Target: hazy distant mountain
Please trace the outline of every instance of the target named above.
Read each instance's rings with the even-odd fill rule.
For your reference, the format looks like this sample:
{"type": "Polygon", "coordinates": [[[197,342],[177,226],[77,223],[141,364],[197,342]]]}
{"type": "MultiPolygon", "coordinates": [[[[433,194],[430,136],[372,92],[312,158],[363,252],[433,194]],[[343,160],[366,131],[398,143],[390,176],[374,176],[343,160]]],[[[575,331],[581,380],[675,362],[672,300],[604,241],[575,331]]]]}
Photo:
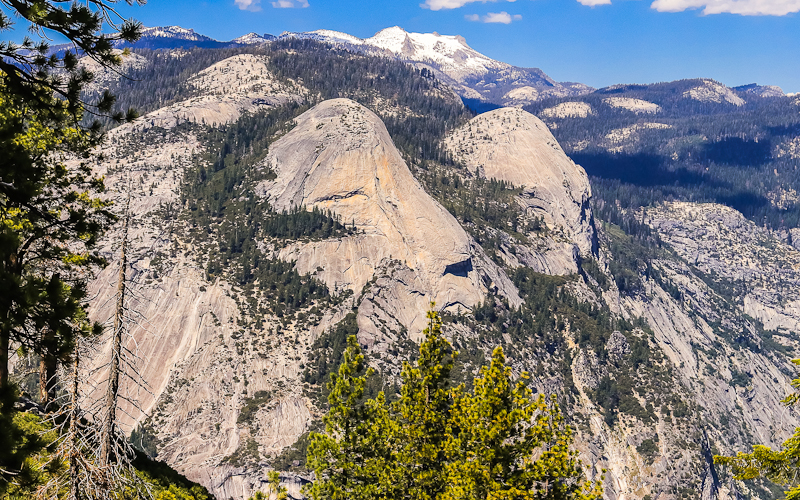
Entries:
{"type": "Polygon", "coordinates": [[[396,26],[382,30],[369,38],[361,39],[345,33],[327,30],[320,30],[303,33],[283,33],[281,37],[307,38],[329,43],[357,47],[367,52],[383,54],[432,70],[436,76],[450,85],[466,100],[502,105],[521,106],[548,97],[560,97],[586,94],[594,89],[586,85],[571,82],[561,83],[555,81],[538,68],[523,68],[489,58],[471,48],[463,37],[458,35],[441,35],[437,33],[410,33],[396,26]]]}
{"type": "Polygon", "coordinates": [[[268,42],[272,40],[276,39],[276,37],[272,35],[268,34],[260,35],[254,32],[248,34],[231,40],[231,43],[239,44],[244,45],[250,45],[264,43],[268,42]]]}
{"type": "MultiPolygon", "coordinates": [[[[137,48],[160,49],[177,48],[196,47],[211,48],[222,47],[229,44],[198,33],[191,29],[187,29],[177,26],[168,26],[164,27],[151,27],[143,29],[142,37],[132,46],[137,48]]],[[[127,46],[130,44],[122,44],[122,46],[127,46]]]]}
{"type": "Polygon", "coordinates": [[[772,85],[759,85],[754,83],[736,87],[733,89],[740,92],[744,92],[757,95],[761,97],[781,97],[786,96],[780,87],[772,85]]]}
{"type": "Polygon", "coordinates": [[[199,47],[209,48],[244,45],[254,45],[287,38],[309,39],[346,47],[355,51],[391,57],[431,70],[438,78],[448,84],[469,104],[478,109],[500,106],[521,106],[549,97],[577,96],[591,92],[593,88],[580,83],[555,81],[538,68],[523,68],[489,58],[469,47],[463,37],[456,35],[441,35],[437,33],[410,33],[399,27],[385,28],[370,38],[362,39],[345,33],[329,30],[317,30],[309,32],[284,32],[280,36],[252,33],[227,41],[220,41],[177,26],[145,28],[142,38],[131,46],[135,48],[164,49],[199,47]]]}

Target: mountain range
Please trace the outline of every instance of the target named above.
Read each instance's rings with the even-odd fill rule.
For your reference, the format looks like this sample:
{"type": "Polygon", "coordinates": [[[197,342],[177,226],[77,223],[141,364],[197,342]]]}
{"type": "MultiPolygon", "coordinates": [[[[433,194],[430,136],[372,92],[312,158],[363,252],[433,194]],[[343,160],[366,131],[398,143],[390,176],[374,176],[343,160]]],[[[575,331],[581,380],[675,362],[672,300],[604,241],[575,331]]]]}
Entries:
{"type": "MultiPolygon", "coordinates": [[[[517,68],[476,53],[459,37],[387,29],[366,40],[331,31],[245,36],[223,43],[181,28],[149,28],[123,60],[127,79],[96,69],[97,93],[109,88],[124,106],[136,106],[143,116],[111,130],[97,170],[105,176],[111,200],[130,198],[130,307],[142,320],[128,327],[147,391],[125,386],[143,409],[126,408],[125,426],[136,446],[204,485],[219,498],[245,499],[267,484],[266,469],[278,469],[293,498],[310,478],[304,459],[309,436],[326,410],[326,381],[341,361],[347,335],[356,335],[377,375],[374,390],[393,391],[403,362],[413,358],[431,301],[444,317],[444,332],[460,354],[454,377],[467,385],[495,346],[503,345],[514,372],[528,371],[534,391],[556,395],[575,433],[578,450],[590,477],[605,475],[605,499],[614,500],[775,498],[779,492],[767,482],[732,482],[714,467],[712,454],[744,451],[756,443],[775,446],[792,434],[800,418],[781,404],[795,374],[790,358],[800,356],[800,101],[768,87],[729,88],[709,78],[597,89],[553,81],[538,69],[517,68]]],[[[114,301],[121,227],[115,227],[101,244],[109,265],[91,283],[91,317],[106,321],[114,301]]],[[[102,368],[109,345],[92,362],[102,368]]]]}
{"type": "Polygon", "coordinates": [[[193,47],[216,48],[243,45],[255,45],[288,38],[307,39],[327,43],[370,54],[393,58],[429,69],[440,79],[453,87],[462,97],[477,106],[489,104],[517,105],[529,103],[544,97],[580,95],[592,91],[591,87],[577,83],[555,81],[538,68],[522,68],[491,59],[469,47],[463,37],[437,34],[409,33],[399,27],[385,28],[370,38],[362,39],[345,33],[323,29],[309,32],[285,32],[278,36],[263,34],[250,33],[227,42],[218,41],[211,38],[177,26],[145,28],[142,37],[133,47],[154,49],[163,48],[193,47]]]}
{"type": "MultiPolygon", "coordinates": [[[[463,37],[456,35],[441,35],[437,33],[416,33],[408,32],[397,26],[383,29],[370,38],[363,39],[346,33],[323,29],[307,32],[285,32],[279,35],[250,33],[225,42],[176,26],[144,28],[142,38],[131,46],[150,49],[188,47],[218,48],[245,45],[255,45],[288,38],[310,39],[376,55],[391,57],[433,71],[437,77],[452,87],[467,103],[480,111],[488,110],[495,106],[523,106],[545,98],[579,96],[593,92],[593,87],[580,83],[555,81],[538,68],[522,68],[489,58],[471,48],[463,37]]],[[[751,84],[737,87],[734,91],[765,97],[784,96],[782,90],[777,86],[751,84]]]]}

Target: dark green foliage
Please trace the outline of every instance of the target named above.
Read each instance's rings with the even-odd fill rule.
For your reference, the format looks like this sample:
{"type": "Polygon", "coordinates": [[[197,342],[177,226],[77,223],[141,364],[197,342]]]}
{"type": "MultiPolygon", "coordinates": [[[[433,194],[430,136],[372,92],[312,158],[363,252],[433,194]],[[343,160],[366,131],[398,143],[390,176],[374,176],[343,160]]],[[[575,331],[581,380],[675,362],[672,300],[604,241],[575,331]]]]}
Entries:
{"type": "MultiPolygon", "coordinates": [[[[137,55],[146,59],[147,64],[134,67],[126,72],[126,77],[108,83],[109,90],[117,96],[117,102],[123,107],[135,108],[141,115],[196,95],[197,90],[186,82],[190,77],[216,63],[234,55],[253,52],[253,48],[237,48],[212,50],[199,48],[183,49],[179,58],[169,51],[161,50],[137,49],[131,50],[137,55]]],[[[106,120],[107,125],[111,121],[106,120]]]]}
{"type": "Polygon", "coordinates": [[[240,445],[234,453],[226,457],[223,461],[228,463],[236,467],[240,467],[248,463],[258,462],[260,459],[260,453],[258,449],[258,444],[253,438],[248,436],[247,438],[240,442],[240,445]]]}
{"type": "Polygon", "coordinates": [[[52,451],[52,440],[54,436],[45,434],[49,429],[41,423],[40,419],[32,414],[17,411],[13,406],[18,397],[17,389],[12,383],[4,387],[0,387],[0,497],[4,497],[7,489],[9,479],[13,478],[23,488],[37,486],[38,473],[28,462],[35,455],[52,451]]]}
{"type": "Polygon", "coordinates": [[[287,39],[270,45],[270,69],[280,77],[300,81],[311,90],[320,94],[322,99],[348,97],[372,109],[382,117],[396,147],[408,158],[431,160],[442,162],[449,162],[449,156],[438,143],[446,133],[472,116],[470,112],[439,82],[426,70],[418,70],[404,63],[387,58],[359,55],[309,40],[287,39]],[[407,108],[413,113],[399,114],[382,112],[380,104],[376,104],[376,98],[401,108],[407,108]]]}
{"type": "Polygon", "coordinates": [[[502,180],[471,177],[467,172],[438,167],[425,161],[414,173],[432,196],[457,218],[482,246],[489,256],[500,263],[497,253],[503,240],[497,229],[504,231],[514,236],[519,240],[525,241],[524,231],[543,230],[538,218],[528,223],[523,220],[521,207],[513,200],[522,190],[502,180]]]}
{"type": "MultiPolygon", "coordinates": [[[[311,349],[315,354],[309,361],[303,374],[304,382],[310,385],[310,393],[322,408],[326,406],[329,393],[328,383],[330,378],[342,361],[349,337],[358,334],[357,316],[356,312],[350,312],[338,323],[326,333],[322,335],[312,344],[311,349]]],[[[366,378],[365,387],[365,397],[373,397],[384,389],[384,381],[378,372],[373,372],[366,378]]],[[[392,400],[395,396],[396,391],[387,391],[387,399],[392,400]]]]}
{"type": "Polygon", "coordinates": [[[325,433],[313,433],[308,451],[308,465],[315,471],[315,480],[303,492],[313,499],[347,498],[351,499],[402,498],[421,500],[489,498],[520,499],[593,499],[602,496],[601,482],[587,482],[576,451],[571,450],[573,432],[566,425],[554,398],[536,397],[523,381],[527,372],[514,381],[500,346],[493,349],[491,365],[482,367],[469,392],[463,386],[453,387],[450,377],[456,352],[442,334],[438,314],[432,311],[427,314],[430,321],[416,363],[403,363],[401,397],[395,404],[387,404],[382,391],[375,399],[364,399],[367,370],[355,336],[349,338],[342,364],[330,382],[329,412],[324,416],[325,433]]]}
{"type": "Polygon", "coordinates": [[[144,476],[147,482],[154,486],[155,492],[157,497],[161,498],[158,494],[159,491],[167,491],[173,493],[178,498],[185,498],[188,500],[213,500],[214,498],[206,488],[189,480],[165,463],[148,458],[145,454],[137,453],[132,465],[144,476]],[[187,494],[192,496],[190,497],[182,496],[187,494]]]}
{"type": "Polygon", "coordinates": [[[321,210],[315,207],[310,211],[303,207],[294,207],[290,210],[284,210],[280,212],[268,215],[263,223],[264,234],[273,238],[297,240],[308,239],[327,239],[351,234],[354,230],[342,223],[341,218],[329,211],[321,210]]]}
{"type": "MultiPolygon", "coordinates": [[[[313,385],[326,385],[331,375],[341,363],[344,352],[347,347],[347,338],[358,333],[358,326],[356,322],[357,312],[350,312],[344,318],[325,334],[316,339],[311,348],[316,355],[308,363],[304,373],[304,381],[313,385]]],[[[322,395],[327,401],[327,393],[322,395]]]]}
{"type": "Polygon", "coordinates": [[[166,51],[134,50],[149,61],[147,66],[131,71],[131,80],[123,80],[110,86],[112,91],[120,95],[120,102],[148,112],[195,95],[198,91],[186,81],[195,73],[217,62],[238,54],[263,55],[268,68],[279,80],[300,82],[323,100],[342,97],[350,98],[370,108],[382,117],[398,149],[409,158],[449,162],[449,156],[438,143],[447,132],[471,117],[471,112],[426,70],[418,70],[402,62],[387,58],[353,53],[311,40],[286,39],[263,46],[216,49],[188,49],[181,58],[173,58],[166,51]],[[385,111],[386,107],[407,109],[411,112],[397,114],[385,111]]]}
{"type": "MultiPolygon", "coordinates": [[[[612,257],[609,263],[609,270],[620,292],[624,294],[634,294],[641,291],[642,284],[639,275],[662,282],[660,274],[653,268],[652,261],[667,255],[659,236],[648,226],[636,220],[631,214],[622,212],[616,205],[609,204],[602,200],[595,200],[596,216],[604,222],[603,226],[605,238],[604,242],[612,257]]],[[[584,266],[584,270],[591,271],[593,277],[597,280],[598,270],[590,262],[588,268],[584,266]]],[[[605,277],[600,278],[605,284],[605,277]]]]}
{"type": "Polygon", "coordinates": [[[271,465],[275,470],[282,471],[299,470],[306,471],[307,448],[310,442],[310,433],[314,431],[307,431],[301,435],[293,445],[283,450],[276,458],[271,461],[271,465]],[[295,466],[293,462],[298,461],[299,465],[295,466]]]}
{"type": "MultiPolygon", "coordinates": [[[[643,86],[616,86],[579,98],[592,106],[594,113],[586,118],[560,119],[553,133],[571,157],[585,168],[590,177],[595,198],[612,204],[619,203],[622,208],[645,206],[666,200],[678,200],[721,203],[733,207],[758,224],[767,224],[774,228],[800,226],[800,204],[776,206],[769,202],[768,194],[778,188],[800,187],[798,159],[779,154],[779,145],[797,136],[800,124],[793,98],[761,98],[751,94],[741,94],[746,102],[742,107],[728,103],[701,102],[683,97],[683,92],[701,84],[698,79],[643,86]],[[641,124],[646,121],[667,124],[669,128],[637,129],[633,141],[625,143],[623,152],[610,153],[606,148],[606,135],[612,130],[641,124]],[[657,116],[644,118],[629,111],[609,106],[604,100],[609,97],[621,97],[643,99],[660,105],[662,109],[657,116]],[[576,152],[570,149],[581,141],[587,141],[589,145],[576,152]]],[[[536,113],[565,99],[547,99],[525,108],[536,113]]]]}
{"type": "Polygon", "coordinates": [[[485,336],[499,340],[502,334],[507,334],[516,345],[530,347],[539,360],[539,370],[560,376],[564,387],[564,396],[568,401],[576,390],[572,378],[573,353],[568,349],[564,335],[567,325],[571,334],[580,348],[593,352],[601,365],[606,367],[608,374],[601,379],[598,388],[589,395],[602,408],[606,421],[611,425],[617,420],[619,412],[633,416],[646,423],[653,423],[656,419],[654,407],[649,403],[645,409],[639,402],[634,393],[649,401],[662,401],[669,397],[672,391],[667,383],[672,377],[670,370],[663,362],[663,356],[655,344],[649,340],[651,334],[642,319],[630,322],[612,314],[606,305],[597,306],[575,299],[566,286],[578,276],[562,277],[539,274],[528,268],[518,268],[509,274],[525,302],[518,308],[512,308],[492,296],[475,307],[473,313],[476,323],[487,330],[485,336]],[[619,330],[626,338],[630,352],[621,358],[612,358],[607,351],[607,344],[614,330],[619,330]]]}
{"type": "MultiPolygon", "coordinates": [[[[38,43],[26,36],[21,44],[5,40],[0,43],[0,72],[7,90],[26,101],[31,113],[52,118],[64,111],[70,116],[72,123],[62,117],[61,125],[66,126],[80,121],[86,106],[91,107],[95,113],[110,114],[116,98],[107,91],[88,102],[81,97],[82,88],[94,80],[94,75],[77,62],[79,55],[88,57],[108,68],[118,67],[122,60],[113,48],[116,41],[133,42],[141,36],[141,24],[132,20],[126,20],[117,13],[114,6],[120,0],[90,0],[80,3],[34,0],[3,1],[3,8],[0,12],[0,31],[8,31],[17,21],[22,20],[22,30],[28,29],[42,38],[38,43]],[[51,51],[49,41],[54,38],[60,38],[69,42],[69,50],[51,51]]],[[[119,122],[127,117],[124,113],[114,113],[113,118],[119,122]]],[[[128,4],[145,3],[141,0],[126,0],[128,4]]],[[[128,112],[127,119],[133,119],[136,113],[128,112]]]]}
{"type": "Polygon", "coordinates": [[[608,288],[608,278],[600,268],[597,262],[594,258],[590,257],[590,258],[581,260],[580,265],[580,271],[584,274],[591,277],[592,279],[596,281],[600,288],[604,290],[608,288]]]}
{"type": "MultiPolygon", "coordinates": [[[[13,407],[18,398],[12,384],[2,391],[0,398],[0,498],[34,498],[37,488],[50,478],[50,475],[63,472],[60,468],[61,461],[51,461],[59,437],[51,422],[33,412],[17,410],[13,407]]],[[[211,494],[203,487],[190,481],[163,462],[152,460],[145,454],[137,451],[132,463],[136,474],[150,485],[155,498],[179,498],[187,500],[213,500],[211,494]],[[172,492],[175,497],[161,495],[162,492],[172,492]]],[[[140,435],[145,432],[139,430],[140,435]]]]}
{"type": "Polygon", "coordinates": [[[749,373],[734,369],[731,372],[731,379],[730,384],[733,386],[746,387],[750,385],[752,376],[749,373]]]}
{"type": "Polygon", "coordinates": [[[294,264],[269,258],[259,249],[257,242],[271,236],[278,238],[317,238],[347,234],[350,230],[325,212],[296,209],[283,213],[275,213],[266,201],[257,197],[253,189],[257,182],[271,178],[272,172],[255,166],[265,155],[269,143],[288,128],[288,120],[307,109],[295,104],[256,115],[246,116],[223,130],[208,130],[206,140],[212,154],[187,171],[182,188],[183,218],[186,222],[190,239],[206,251],[198,255],[210,281],[222,277],[247,289],[254,315],[270,312],[280,317],[290,316],[320,300],[328,300],[330,294],[326,286],[310,275],[301,276],[294,269],[294,264]],[[258,301],[251,293],[256,289],[263,294],[258,301]]]}
{"type": "Polygon", "coordinates": [[[641,454],[649,464],[652,464],[655,459],[658,455],[659,451],[658,442],[658,435],[656,435],[654,440],[649,438],[642,441],[636,448],[639,454],[641,454]]]}
{"type": "Polygon", "coordinates": [[[139,451],[145,453],[151,458],[156,458],[158,454],[157,450],[161,443],[161,442],[152,426],[152,424],[149,420],[141,423],[131,432],[130,441],[133,447],[139,451]]]}
{"type": "Polygon", "coordinates": [[[265,404],[270,401],[272,395],[266,391],[258,391],[250,398],[246,398],[237,418],[237,424],[242,425],[250,425],[258,409],[265,404]]]}
{"type": "Polygon", "coordinates": [[[656,417],[652,410],[648,411],[641,405],[634,395],[634,382],[626,373],[613,378],[606,376],[601,379],[597,389],[593,392],[592,397],[593,401],[605,409],[604,418],[608,426],[613,426],[617,418],[617,410],[627,414],[638,418],[644,422],[649,423],[656,420],[656,417]]]}

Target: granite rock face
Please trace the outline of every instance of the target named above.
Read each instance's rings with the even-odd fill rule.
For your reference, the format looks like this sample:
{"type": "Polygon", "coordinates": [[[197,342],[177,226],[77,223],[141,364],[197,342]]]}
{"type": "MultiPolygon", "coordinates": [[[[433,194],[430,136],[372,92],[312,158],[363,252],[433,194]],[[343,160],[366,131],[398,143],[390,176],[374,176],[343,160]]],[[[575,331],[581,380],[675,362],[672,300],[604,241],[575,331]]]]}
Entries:
{"type": "Polygon", "coordinates": [[[136,133],[157,127],[169,129],[186,122],[211,126],[220,126],[233,122],[245,113],[251,113],[292,102],[303,102],[310,93],[301,85],[292,81],[281,81],[271,74],[264,61],[264,57],[251,54],[240,54],[221,61],[198,73],[188,80],[187,86],[194,91],[192,97],[151,112],[124,126],[124,130],[136,133]]]}
{"type": "MultiPolygon", "coordinates": [[[[581,259],[595,256],[608,288],[578,277],[566,288],[583,304],[606,305],[620,318],[647,323],[634,334],[647,338],[669,376],[665,383],[708,424],[704,434],[692,424],[680,428],[658,407],[650,424],[626,414],[610,425],[595,396],[614,373],[613,365],[627,363],[636,354],[634,340],[614,331],[597,351],[578,346],[576,324],[559,329],[569,350],[557,375],[537,376],[533,382],[541,393],[562,393],[567,375],[574,383],[570,418],[576,423],[576,445],[590,472],[606,469],[606,499],[673,499],[677,478],[702,478],[702,498],[732,498],[736,495],[714,481],[713,467],[692,440],[699,435],[725,453],[745,450],[754,442],[778,445],[800,422],[797,415],[781,405],[793,372],[787,359],[798,351],[800,252],[731,209],[715,205],[667,203],[639,214],[672,250],[650,263],[659,279],[640,269],[641,291],[620,295],[609,272],[610,250],[600,248],[589,202],[592,193],[584,170],[572,163],[540,120],[518,109],[500,109],[477,117],[450,134],[445,145],[454,156],[479,176],[504,180],[522,188],[517,200],[530,217],[542,218],[547,230],[517,242],[504,228],[491,228],[501,245],[492,261],[452,215],[424,191],[397,150],[379,116],[347,98],[325,101],[298,117],[290,131],[271,144],[261,169],[274,171],[275,179],[259,184],[256,194],[279,210],[299,206],[331,210],[356,232],[327,240],[295,240],[278,246],[269,241],[256,242],[267,256],[295,263],[296,270],[322,280],[341,301],[320,305],[319,320],[301,325],[253,309],[232,279],[210,279],[198,257],[218,242],[191,240],[181,226],[182,183],[191,167],[209,161],[201,133],[237,119],[256,100],[267,106],[306,99],[301,84],[275,81],[257,56],[236,56],[189,78],[195,97],[113,130],[98,172],[105,175],[112,199],[121,202],[133,191],[130,258],[133,299],[130,306],[140,320],[131,330],[147,392],[126,384],[125,391],[141,400],[141,413],[126,406],[125,431],[145,421],[158,441],[158,457],[207,487],[219,498],[243,500],[265,485],[269,461],[319,422],[322,405],[306,391],[304,371],[320,354],[312,345],[355,310],[359,341],[382,374],[396,377],[409,339],[418,340],[430,300],[449,312],[467,312],[490,293],[513,308],[522,302],[507,274],[523,265],[547,274],[577,274],[581,259]],[[200,103],[221,106],[230,101],[232,107],[213,116],[200,103]],[[651,456],[638,451],[649,441],[651,456]]],[[[516,373],[535,370],[548,354],[527,339],[485,336],[466,322],[448,325],[447,333],[474,341],[461,349],[504,346],[516,373]]],[[[105,322],[111,316],[117,269],[113,263],[91,283],[92,317],[105,322]]],[[[102,248],[110,262],[115,262],[120,229],[108,233],[102,248]]],[[[295,498],[307,476],[283,475],[295,498]]],[[[378,113],[404,113],[403,108],[375,103],[378,113]]],[[[781,238],[797,246],[800,236],[795,228],[781,238]]],[[[95,367],[108,358],[108,346],[96,355],[95,367]]]]}
{"type": "Polygon", "coordinates": [[[445,141],[446,146],[453,155],[482,177],[506,181],[523,190],[518,200],[532,216],[542,217],[550,231],[548,235],[532,245],[533,253],[541,257],[524,263],[533,267],[541,266],[540,271],[552,274],[576,273],[578,254],[585,257],[597,253],[597,243],[592,212],[590,205],[591,190],[586,172],[569,159],[544,123],[534,115],[516,108],[502,108],[479,115],[452,133],[445,141]]]}
{"type": "MultiPolygon", "coordinates": [[[[782,241],[770,231],[759,227],[732,208],[713,204],[671,203],[645,212],[649,222],[678,253],[687,262],[705,274],[731,283],[743,312],[759,320],[765,329],[788,333],[800,331],[800,251],[782,241]]],[[[790,234],[794,235],[798,231],[794,228],[790,234]]]]}
{"type": "MultiPolygon", "coordinates": [[[[282,258],[296,261],[299,272],[312,272],[318,268],[323,269],[316,275],[334,289],[348,288],[358,293],[379,269],[394,260],[408,269],[407,279],[396,281],[383,305],[386,311],[410,331],[420,332],[425,324],[425,312],[430,301],[447,310],[467,310],[484,298],[488,282],[514,301],[519,301],[513,286],[470,238],[454,217],[428,195],[413,176],[397,151],[381,119],[366,108],[348,99],[335,99],[321,103],[299,117],[294,128],[272,146],[265,166],[277,173],[276,180],[263,182],[259,188],[276,210],[301,207],[329,210],[357,228],[360,234],[331,241],[294,244],[280,253],[282,258]]],[[[365,328],[371,320],[363,315],[358,323],[365,328]]]]}

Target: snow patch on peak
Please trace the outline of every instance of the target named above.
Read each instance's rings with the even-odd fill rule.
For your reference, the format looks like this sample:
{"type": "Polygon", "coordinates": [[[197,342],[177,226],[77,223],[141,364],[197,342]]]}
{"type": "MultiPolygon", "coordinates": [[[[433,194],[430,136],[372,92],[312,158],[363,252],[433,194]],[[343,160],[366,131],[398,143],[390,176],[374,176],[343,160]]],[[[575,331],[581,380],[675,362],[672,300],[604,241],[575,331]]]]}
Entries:
{"type": "Polygon", "coordinates": [[[265,43],[275,38],[270,35],[260,35],[254,32],[252,32],[245,35],[236,38],[231,41],[231,43],[241,44],[245,45],[249,45],[265,43]]]}
{"type": "Polygon", "coordinates": [[[153,27],[145,27],[142,31],[142,38],[167,38],[194,41],[216,40],[209,37],[197,33],[191,29],[187,29],[174,25],[173,26],[153,27]]]}
{"type": "Polygon", "coordinates": [[[356,45],[360,45],[364,43],[363,40],[355,36],[345,33],[332,30],[321,29],[305,33],[308,34],[316,35],[322,39],[325,40],[348,43],[356,45]]]}
{"type": "Polygon", "coordinates": [[[423,62],[432,64],[449,76],[459,81],[466,76],[479,77],[486,74],[490,70],[503,70],[512,66],[491,59],[469,47],[464,38],[458,35],[443,35],[436,33],[409,33],[399,27],[392,27],[380,31],[370,38],[363,40],[366,45],[386,50],[404,59],[423,62]]]}
{"type": "Polygon", "coordinates": [[[398,54],[402,49],[403,45],[409,33],[399,26],[393,26],[395,27],[386,28],[380,31],[371,37],[364,40],[365,43],[372,46],[389,50],[398,54]]]}

